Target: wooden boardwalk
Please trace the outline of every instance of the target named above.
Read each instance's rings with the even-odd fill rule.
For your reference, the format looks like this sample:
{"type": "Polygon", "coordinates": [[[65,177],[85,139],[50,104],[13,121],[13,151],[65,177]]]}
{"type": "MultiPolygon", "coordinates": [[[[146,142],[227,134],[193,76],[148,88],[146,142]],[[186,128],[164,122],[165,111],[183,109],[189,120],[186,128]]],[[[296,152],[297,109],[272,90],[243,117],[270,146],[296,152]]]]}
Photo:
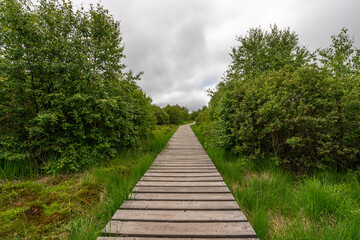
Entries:
{"type": "Polygon", "coordinates": [[[152,165],[135,187],[129,201],[125,201],[106,226],[104,232],[106,237],[99,237],[98,240],[120,240],[135,239],[139,240],[162,239],[256,239],[255,232],[236,202],[217,170],[192,131],[189,125],[182,125],[169,141],[169,146],[157,157],[152,165]]]}

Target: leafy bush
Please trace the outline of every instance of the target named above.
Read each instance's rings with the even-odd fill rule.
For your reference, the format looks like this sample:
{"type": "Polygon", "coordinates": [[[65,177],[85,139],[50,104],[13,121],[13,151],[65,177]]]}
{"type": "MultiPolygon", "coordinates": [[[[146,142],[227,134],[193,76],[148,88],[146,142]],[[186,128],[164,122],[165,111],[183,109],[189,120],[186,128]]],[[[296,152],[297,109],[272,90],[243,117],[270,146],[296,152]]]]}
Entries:
{"type": "Polygon", "coordinates": [[[311,54],[296,44],[296,34],[288,31],[281,31],[273,28],[270,34],[259,29],[250,31],[249,36],[240,39],[241,45],[233,50],[233,62],[224,79],[213,93],[210,103],[210,119],[213,123],[212,132],[218,144],[234,152],[253,155],[257,157],[273,156],[275,163],[283,165],[294,170],[313,168],[320,168],[331,165],[340,168],[354,168],[360,163],[360,149],[358,143],[360,139],[360,87],[359,60],[360,52],[353,47],[353,42],[347,34],[345,29],[337,36],[332,37],[333,43],[330,48],[318,50],[321,66],[316,62],[309,64],[311,54]],[[257,68],[250,64],[252,60],[257,68]]]}
{"type": "Polygon", "coordinates": [[[187,108],[185,107],[180,107],[179,105],[175,105],[171,106],[172,105],[168,105],[164,107],[164,109],[168,115],[169,117],[170,124],[181,124],[185,121],[190,120],[190,115],[187,108]]]}
{"type": "Polygon", "coordinates": [[[154,121],[150,103],[152,102],[135,83],[141,76],[124,71],[125,65],[121,62],[124,56],[119,24],[102,6],[98,5],[86,11],[84,9],[74,10],[70,1],[48,0],[35,5],[28,1],[5,0],[0,3],[0,77],[1,84],[0,101],[0,155],[1,165],[11,162],[19,162],[29,158],[34,166],[46,164],[49,172],[68,171],[76,171],[105,157],[114,155],[117,148],[133,146],[149,135],[154,121]],[[52,163],[46,161],[50,156],[54,156],[52,163]]]}
{"type": "Polygon", "coordinates": [[[165,110],[158,106],[154,105],[153,106],[154,114],[156,118],[156,124],[159,125],[163,125],[168,124],[170,123],[169,118],[169,116],[165,110]]]}
{"type": "Polygon", "coordinates": [[[200,113],[204,112],[208,107],[207,106],[203,106],[203,107],[197,110],[192,112],[190,115],[190,119],[194,121],[195,121],[197,117],[198,117],[200,113]]]}

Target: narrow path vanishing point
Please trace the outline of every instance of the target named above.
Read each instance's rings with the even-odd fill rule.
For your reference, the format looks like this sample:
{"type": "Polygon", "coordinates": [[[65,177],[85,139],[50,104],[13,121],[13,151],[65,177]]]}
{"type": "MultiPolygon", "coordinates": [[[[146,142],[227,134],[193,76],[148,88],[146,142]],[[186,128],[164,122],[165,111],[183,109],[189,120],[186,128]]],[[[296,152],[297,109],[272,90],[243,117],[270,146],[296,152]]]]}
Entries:
{"type": "Polygon", "coordinates": [[[149,169],[135,187],[131,196],[131,200],[125,201],[106,226],[104,232],[107,237],[99,237],[98,240],[117,240],[136,239],[140,240],[159,239],[204,239],[208,238],[215,239],[256,239],[256,234],[246,217],[240,209],[234,198],[212,162],[202,147],[189,125],[182,125],[170,140],[168,147],[159,154],[149,169]]]}

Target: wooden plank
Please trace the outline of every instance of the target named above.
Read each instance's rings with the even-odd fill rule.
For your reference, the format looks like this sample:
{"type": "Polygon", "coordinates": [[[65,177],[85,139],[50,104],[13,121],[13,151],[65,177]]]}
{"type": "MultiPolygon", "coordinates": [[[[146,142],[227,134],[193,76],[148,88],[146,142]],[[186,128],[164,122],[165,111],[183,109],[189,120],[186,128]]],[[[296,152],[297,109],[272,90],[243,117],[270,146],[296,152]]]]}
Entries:
{"type": "Polygon", "coordinates": [[[171,145],[165,149],[168,150],[199,150],[203,151],[204,150],[202,146],[200,145],[201,146],[187,145],[171,145]]]}
{"type": "Polygon", "coordinates": [[[139,225],[138,222],[126,221],[110,221],[105,228],[106,233],[125,236],[129,237],[133,236],[140,237],[189,237],[200,237],[204,238],[215,237],[237,237],[241,238],[248,237],[257,237],[251,226],[248,222],[228,222],[224,223],[220,222],[198,223],[194,222],[186,223],[158,222],[143,222],[139,225]]]}
{"type": "Polygon", "coordinates": [[[211,182],[157,182],[143,181],[139,181],[136,186],[163,186],[161,187],[168,186],[187,187],[194,186],[199,187],[220,186],[226,186],[226,185],[223,181],[211,182]]]}
{"type": "Polygon", "coordinates": [[[204,155],[196,155],[198,156],[192,155],[183,155],[180,157],[177,155],[162,155],[157,157],[156,160],[171,160],[182,161],[191,160],[191,161],[198,160],[206,160],[210,161],[212,160],[208,158],[204,155]]]}
{"type": "Polygon", "coordinates": [[[172,161],[179,162],[192,161],[190,162],[197,161],[207,161],[212,163],[211,159],[203,157],[197,158],[193,157],[187,158],[177,158],[169,157],[165,157],[161,156],[163,157],[159,157],[154,160],[157,161],[172,161]]]}
{"type": "Polygon", "coordinates": [[[158,163],[154,162],[152,166],[153,167],[195,167],[193,168],[200,167],[216,167],[212,164],[214,163],[180,163],[174,162],[176,163],[158,163]]]}
{"type": "Polygon", "coordinates": [[[161,187],[141,186],[136,186],[133,190],[132,192],[135,193],[230,193],[230,191],[226,186],[222,187],[214,186],[216,187],[202,187],[204,186],[197,187],[193,186],[189,187],[179,187],[173,186],[161,187]]]}
{"type": "Polygon", "coordinates": [[[217,172],[213,173],[157,173],[147,172],[143,175],[145,176],[162,177],[214,177],[219,176],[221,175],[217,172]]]}
{"type": "Polygon", "coordinates": [[[216,200],[227,201],[233,201],[235,200],[231,193],[134,193],[130,194],[130,199],[137,200],[163,200],[192,201],[196,200],[199,201],[212,201],[216,200]]]}
{"type": "Polygon", "coordinates": [[[204,182],[219,181],[223,181],[222,177],[221,176],[213,177],[188,177],[184,178],[180,177],[161,177],[147,176],[143,176],[141,180],[146,181],[166,181],[187,182],[204,182]]]}
{"type": "Polygon", "coordinates": [[[150,169],[146,172],[149,173],[218,173],[218,172],[215,167],[211,169],[150,169]]]}
{"type": "Polygon", "coordinates": [[[185,153],[191,153],[198,154],[200,153],[204,155],[206,154],[205,150],[202,148],[177,148],[171,147],[173,148],[168,148],[162,151],[161,154],[174,153],[180,154],[185,153]]]}
{"type": "Polygon", "coordinates": [[[204,154],[200,155],[193,155],[195,156],[189,155],[173,155],[160,153],[157,157],[158,158],[165,158],[163,157],[174,159],[190,159],[188,158],[195,159],[195,158],[199,159],[203,158],[204,159],[210,159],[208,155],[204,154]]]}
{"type": "Polygon", "coordinates": [[[196,164],[191,164],[187,163],[187,164],[176,163],[170,164],[164,164],[154,163],[149,169],[149,170],[162,169],[183,169],[193,170],[200,169],[216,169],[216,167],[212,164],[210,163],[201,165],[197,164],[194,166],[196,164]]]}
{"type": "Polygon", "coordinates": [[[175,166],[154,165],[148,169],[151,170],[216,170],[215,166],[210,166],[212,165],[206,166],[195,166],[195,167],[191,165],[186,166],[182,165],[175,166]]]}
{"type": "Polygon", "coordinates": [[[175,149],[174,148],[170,149],[167,149],[161,152],[163,153],[160,154],[164,155],[171,154],[182,154],[186,153],[187,154],[202,155],[206,155],[206,154],[205,150],[201,149],[196,149],[184,148],[180,149],[182,148],[175,149]]]}
{"type": "Polygon", "coordinates": [[[180,153],[178,152],[164,152],[163,154],[162,152],[160,156],[165,157],[163,156],[170,157],[174,157],[181,158],[188,157],[192,158],[196,157],[201,158],[201,157],[203,158],[207,158],[207,155],[205,153],[201,153],[185,152],[180,153]]]}
{"type": "Polygon", "coordinates": [[[217,172],[218,172],[216,168],[214,167],[195,168],[182,167],[156,167],[148,169],[148,172],[178,172],[184,173],[182,172],[194,173],[199,172],[197,173],[206,172],[210,173],[217,172]]]}
{"type": "Polygon", "coordinates": [[[191,157],[185,158],[187,157],[176,158],[169,156],[160,156],[162,157],[158,157],[154,160],[159,161],[175,161],[179,162],[188,161],[207,161],[212,162],[211,159],[204,157],[191,157]]]}
{"type": "Polygon", "coordinates": [[[142,200],[144,201],[138,200],[140,201],[124,201],[120,208],[125,209],[136,209],[141,210],[139,209],[156,210],[241,210],[236,202],[237,201],[178,201],[150,201],[142,200]]]}
{"type": "Polygon", "coordinates": [[[163,165],[174,164],[183,165],[181,164],[188,165],[196,165],[200,164],[207,165],[212,165],[213,163],[211,161],[207,160],[187,160],[183,161],[173,160],[157,160],[153,162],[153,164],[160,165],[165,164],[163,165]]]}
{"type": "Polygon", "coordinates": [[[246,222],[247,220],[244,214],[240,210],[236,211],[210,211],[202,210],[198,211],[186,210],[133,210],[119,209],[113,216],[111,220],[132,221],[138,221],[145,222],[143,221],[162,222],[246,222]]]}
{"type": "Polygon", "coordinates": [[[156,162],[160,162],[177,163],[195,163],[193,164],[200,163],[204,163],[213,164],[213,162],[209,159],[194,159],[188,158],[190,159],[174,159],[156,158],[158,159],[154,160],[155,164],[156,162]]]}
{"type": "Polygon", "coordinates": [[[192,169],[190,168],[197,169],[207,169],[207,168],[211,169],[215,169],[217,168],[213,165],[209,163],[205,163],[201,164],[197,163],[196,164],[186,163],[154,163],[151,168],[152,169],[157,168],[161,169],[168,168],[179,169],[177,168],[192,169]]]}
{"type": "Polygon", "coordinates": [[[174,166],[158,165],[154,165],[150,167],[149,170],[177,170],[181,169],[186,170],[216,170],[216,168],[213,164],[213,166],[210,165],[200,166],[195,167],[191,165],[180,165],[174,166]]]}
{"type": "MultiPolygon", "coordinates": [[[[101,240],[169,240],[169,238],[165,238],[147,237],[99,237],[96,239],[101,240]]],[[[196,238],[190,237],[192,238],[171,238],[171,240],[212,240],[216,239],[221,240],[260,240],[257,238],[196,238]]]]}

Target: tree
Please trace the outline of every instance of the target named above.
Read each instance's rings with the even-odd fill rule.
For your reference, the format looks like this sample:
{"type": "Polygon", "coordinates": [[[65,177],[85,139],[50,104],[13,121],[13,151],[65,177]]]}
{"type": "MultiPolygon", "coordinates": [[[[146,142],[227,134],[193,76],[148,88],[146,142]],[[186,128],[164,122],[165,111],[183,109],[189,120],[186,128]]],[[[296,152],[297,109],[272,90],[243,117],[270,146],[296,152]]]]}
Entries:
{"type": "Polygon", "coordinates": [[[195,120],[198,116],[199,114],[205,111],[206,108],[207,110],[207,106],[202,106],[204,107],[197,109],[199,110],[193,111],[190,115],[190,119],[194,121],[195,121],[195,120]]]}
{"type": "Polygon", "coordinates": [[[337,35],[331,36],[332,42],[329,48],[320,49],[316,50],[320,57],[320,61],[324,67],[328,68],[335,77],[346,77],[350,76],[359,75],[360,71],[360,49],[355,48],[353,39],[351,39],[348,33],[348,29],[342,28],[341,32],[337,35]]]}
{"type": "Polygon", "coordinates": [[[340,169],[355,168],[360,164],[360,151],[358,143],[360,139],[360,97],[359,50],[354,47],[353,42],[344,28],[339,35],[332,37],[332,45],[328,48],[322,49],[317,51],[321,58],[322,65],[317,62],[310,63],[310,57],[315,54],[309,54],[307,50],[298,46],[297,35],[288,30],[282,31],[272,28],[271,34],[258,29],[251,29],[248,36],[244,38],[239,38],[240,45],[233,48],[233,61],[223,80],[211,94],[208,116],[204,115],[200,122],[209,119],[211,127],[205,129],[215,136],[215,142],[224,147],[236,153],[253,155],[258,158],[271,157],[276,163],[294,170],[306,170],[310,168],[322,168],[326,166],[332,166],[340,169]]]}
{"type": "Polygon", "coordinates": [[[153,105],[154,112],[156,119],[157,126],[158,125],[163,125],[168,124],[170,123],[169,118],[169,116],[165,110],[160,107],[156,105],[153,105]]]}
{"type": "Polygon", "coordinates": [[[136,80],[140,79],[140,75],[135,75],[130,71],[126,73],[123,61],[124,55],[119,23],[100,5],[92,6],[86,11],[82,8],[74,10],[71,1],[43,0],[36,4],[26,0],[5,0],[0,3],[0,76],[1,81],[0,104],[0,145],[1,149],[0,158],[3,163],[7,161],[24,161],[31,159],[33,165],[46,165],[49,171],[76,171],[103,158],[113,156],[118,148],[134,146],[147,136],[154,121],[150,105],[151,101],[136,84],[136,80]],[[55,160],[51,164],[46,160],[50,157],[55,160]]]}
{"type": "Polygon", "coordinates": [[[190,117],[190,115],[187,108],[185,107],[180,107],[179,105],[175,105],[171,106],[172,105],[168,105],[164,107],[164,109],[167,113],[169,116],[169,120],[171,124],[181,124],[185,121],[187,121],[190,117]]]}
{"type": "Polygon", "coordinates": [[[306,48],[299,46],[298,36],[295,32],[291,32],[289,28],[280,31],[276,25],[274,26],[270,26],[270,31],[265,31],[259,27],[260,28],[251,28],[248,32],[246,36],[237,38],[239,45],[233,47],[230,55],[232,58],[232,63],[227,72],[226,80],[233,79],[250,79],[268,71],[278,70],[287,65],[294,67],[295,69],[300,67],[311,60],[311,56],[309,52],[306,48]]]}

